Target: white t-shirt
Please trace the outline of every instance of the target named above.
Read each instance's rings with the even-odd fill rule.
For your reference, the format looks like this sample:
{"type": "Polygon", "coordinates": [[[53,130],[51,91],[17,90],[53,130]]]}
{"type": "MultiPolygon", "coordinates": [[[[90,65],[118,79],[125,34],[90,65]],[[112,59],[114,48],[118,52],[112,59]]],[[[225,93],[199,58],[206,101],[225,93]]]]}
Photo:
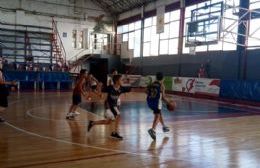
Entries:
{"type": "Polygon", "coordinates": [[[3,67],[3,58],[0,58],[0,69],[4,68],[3,67]]]}
{"type": "Polygon", "coordinates": [[[112,85],[113,85],[113,81],[111,76],[108,76],[107,85],[107,86],[112,85]]]}
{"type": "Polygon", "coordinates": [[[0,83],[4,82],[5,81],[3,75],[3,74],[0,70],[0,83]]]}
{"type": "Polygon", "coordinates": [[[161,110],[162,108],[162,103],[163,105],[162,100],[162,93],[160,93],[160,96],[158,105],[158,109],[161,110]]]}
{"type": "Polygon", "coordinates": [[[91,82],[91,86],[96,86],[97,84],[97,82],[93,80],[91,82]]]}

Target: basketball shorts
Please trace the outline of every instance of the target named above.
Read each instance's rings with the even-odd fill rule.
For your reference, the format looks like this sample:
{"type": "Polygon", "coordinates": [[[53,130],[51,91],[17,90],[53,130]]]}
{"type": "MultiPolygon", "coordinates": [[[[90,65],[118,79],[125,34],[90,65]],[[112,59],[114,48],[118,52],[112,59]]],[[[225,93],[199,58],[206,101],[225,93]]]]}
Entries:
{"type": "Polygon", "coordinates": [[[8,98],[9,92],[8,88],[4,85],[0,85],[0,106],[5,108],[8,107],[8,98]]]}
{"type": "Polygon", "coordinates": [[[73,105],[79,105],[81,102],[81,95],[75,94],[73,94],[72,99],[73,105]]]}
{"type": "Polygon", "coordinates": [[[105,113],[105,117],[106,119],[115,120],[118,115],[120,115],[120,111],[119,111],[118,107],[114,107],[106,109],[105,113]]]}
{"type": "Polygon", "coordinates": [[[8,97],[6,96],[1,96],[0,99],[0,107],[4,107],[4,108],[8,107],[8,97]]]}
{"type": "Polygon", "coordinates": [[[97,89],[97,85],[92,85],[91,87],[92,91],[95,91],[97,89]]]}
{"type": "Polygon", "coordinates": [[[161,113],[161,109],[153,109],[153,113],[156,114],[160,114],[161,113]]]}

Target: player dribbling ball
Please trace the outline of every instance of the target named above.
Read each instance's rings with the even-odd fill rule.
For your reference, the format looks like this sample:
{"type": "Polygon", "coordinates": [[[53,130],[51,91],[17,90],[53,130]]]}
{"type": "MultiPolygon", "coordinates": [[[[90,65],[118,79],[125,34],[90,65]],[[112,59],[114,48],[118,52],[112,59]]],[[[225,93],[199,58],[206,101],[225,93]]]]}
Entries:
{"type": "Polygon", "coordinates": [[[176,105],[177,105],[175,101],[173,100],[169,100],[169,101],[166,106],[169,112],[171,112],[175,111],[176,105]]]}

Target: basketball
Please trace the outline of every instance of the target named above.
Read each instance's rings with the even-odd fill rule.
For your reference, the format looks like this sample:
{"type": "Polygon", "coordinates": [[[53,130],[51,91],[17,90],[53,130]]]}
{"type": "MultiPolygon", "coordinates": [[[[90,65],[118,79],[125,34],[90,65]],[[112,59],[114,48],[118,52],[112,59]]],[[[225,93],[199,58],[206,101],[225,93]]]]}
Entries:
{"type": "Polygon", "coordinates": [[[176,106],[176,102],[172,100],[171,99],[167,105],[167,107],[168,111],[173,112],[175,110],[176,106]]]}
{"type": "Polygon", "coordinates": [[[16,87],[12,86],[11,89],[12,92],[15,92],[16,91],[16,87]]]}

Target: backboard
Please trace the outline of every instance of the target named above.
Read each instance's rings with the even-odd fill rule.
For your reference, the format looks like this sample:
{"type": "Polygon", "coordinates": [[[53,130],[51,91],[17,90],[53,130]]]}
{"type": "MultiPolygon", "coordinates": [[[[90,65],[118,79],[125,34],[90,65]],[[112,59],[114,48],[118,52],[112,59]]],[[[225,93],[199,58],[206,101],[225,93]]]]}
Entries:
{"type": "Polygon", "coordinates": [[[191,16],[190,20],[191,21],[186,24],[186,38],[185,45],[186,47],[197,46],[213,44],[219,43],[218,42],[220,38],[221,28],[221,19],[223,15],[223,2],[217,2],[219,3],[210,4],[204,3],[206,4],[202,7],[197,8],[191,11],[191,16]]]}

